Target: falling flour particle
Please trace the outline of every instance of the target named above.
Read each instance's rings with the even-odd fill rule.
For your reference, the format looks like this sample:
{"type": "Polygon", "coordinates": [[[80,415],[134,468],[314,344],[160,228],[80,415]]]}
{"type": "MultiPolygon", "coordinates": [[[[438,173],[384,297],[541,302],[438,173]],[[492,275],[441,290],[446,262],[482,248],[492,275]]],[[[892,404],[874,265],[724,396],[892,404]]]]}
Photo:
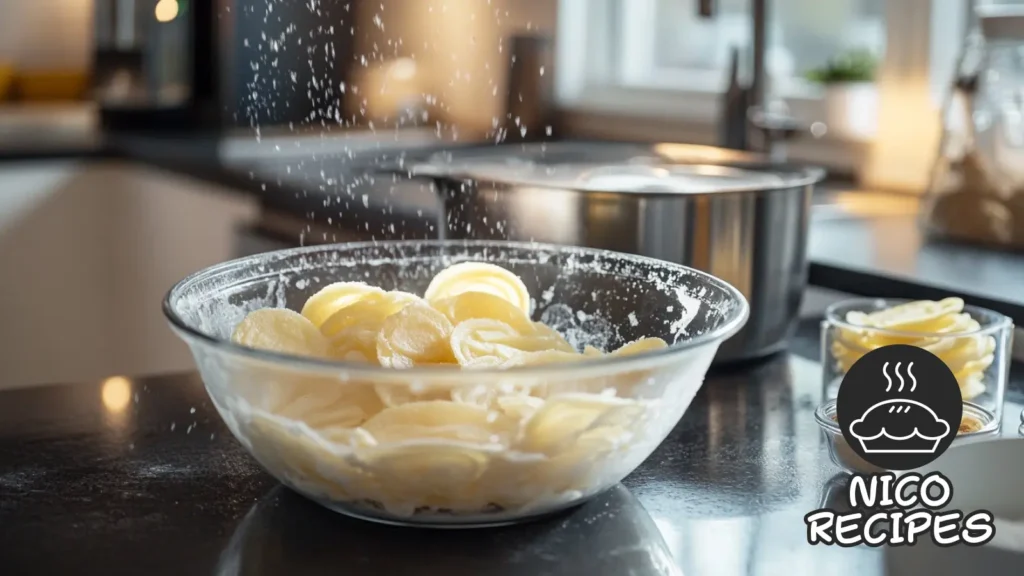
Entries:
{"type": "Polygon", "coordinates": [[[174,431],[176,427],[176,422],[172,422],[172,423],[170,426],[170,431],[174,431]]]}
{"type": "Polygon", "coordinates": [[[554,296],[554,292],[553,288],[547,288],[541,295],[541,300],[545,303],[550,303],[554,296]]]}
{"type": "Polygon", "coordinates": [[[628,316],[628,320],[629,320],[631,326],[634,327],[638,326],[639,323],[637,318],[635,312],[630,312],[628,316]]]}

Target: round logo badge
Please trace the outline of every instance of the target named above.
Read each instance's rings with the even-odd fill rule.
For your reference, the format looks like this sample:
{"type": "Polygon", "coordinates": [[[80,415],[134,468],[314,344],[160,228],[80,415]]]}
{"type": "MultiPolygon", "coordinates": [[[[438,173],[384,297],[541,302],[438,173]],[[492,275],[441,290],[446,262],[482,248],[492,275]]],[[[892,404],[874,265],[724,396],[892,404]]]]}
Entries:
{"type": "Polygon", "coordinates": [[[925,349],[908,345],[890,345],[870,351],[853,364],[841,382],[836,402],[837,418],[844,437],[851,449],[868,462],[884,469],[895,470],[910,470],[924,466],[938,458],[950,445],[955,438],[961,423],[963,408],[961,393],[955,375],[941,359],[925,349]]]}

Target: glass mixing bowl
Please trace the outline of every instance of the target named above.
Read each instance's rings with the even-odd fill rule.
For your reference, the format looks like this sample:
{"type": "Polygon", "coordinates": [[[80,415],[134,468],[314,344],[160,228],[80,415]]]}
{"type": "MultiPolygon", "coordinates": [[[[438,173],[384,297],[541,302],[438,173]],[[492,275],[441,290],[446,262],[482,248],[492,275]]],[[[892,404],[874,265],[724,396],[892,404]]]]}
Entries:
{"type": "Polygon", "coordinates": [[[183,279],[167,295],[163,308],[175,332],[189,345],[212,401],[232,433],[269,473],[291,488],[333,510],[366,519],[401,524],[445,526],[501,525],[544,515],[578,504],[618,483],[647,458],[681,418],[700,386],[719,345],[745,324],[749,306],[738,290],[713,276],[680,265],[608,251],[539,244],[486,241],[410,241],[317,246],[261,254],[214,266],[183,279]],[[498,370],[432,366],[403,369],[289,356],[232,344],[230,333],[248,312],[269,306],[299,310],[308,297],[334,281],[362,281],[383,288],[422,294],[435,273],[463,260],[496,263],[520,276],[533,297],[533,317],[560,331],[572,344],[611,350],[642,337],[662,337],[670,346],[633,356],[603,356],[579,362],[498,370]],[[486,408],[486,426],[501,422],[502,428],[481,441],[453,440],[431,433],[446,426],[445,422],[398,422],[424,432],[423,437],[390,441],[378,432],[379,439],[358,425],[370,415],[414,403],[441,401],[486,408]]]}

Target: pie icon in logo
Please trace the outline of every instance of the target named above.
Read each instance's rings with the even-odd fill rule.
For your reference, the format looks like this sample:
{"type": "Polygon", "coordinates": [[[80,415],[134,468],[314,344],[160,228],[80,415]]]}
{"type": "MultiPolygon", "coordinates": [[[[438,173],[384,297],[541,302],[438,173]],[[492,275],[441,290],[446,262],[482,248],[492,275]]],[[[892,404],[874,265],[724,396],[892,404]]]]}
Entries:
{"type": "Polygon", "coordinates": [[[893,399],[881,402],[873,406],[862,416],[851,424],[850,430],[852,435],[858,438],[865,453],[932,453],[936,451],[940,441],[949,433],[950,425],[942,420],[928,407],[914,400],[893,399]]]}
{"type": "Polygon", "coordinates": [[[881,468],[893,470],[907,470],[924,466],[940,456],[955,438],[962,415],[962,397],[955,376],[942,360],[923,348],[906,345],[891,345],[871,351],[855,363],[843,378],[837,400],[837,417],[845,439],[852,449],[865,460],[881,468]]]}

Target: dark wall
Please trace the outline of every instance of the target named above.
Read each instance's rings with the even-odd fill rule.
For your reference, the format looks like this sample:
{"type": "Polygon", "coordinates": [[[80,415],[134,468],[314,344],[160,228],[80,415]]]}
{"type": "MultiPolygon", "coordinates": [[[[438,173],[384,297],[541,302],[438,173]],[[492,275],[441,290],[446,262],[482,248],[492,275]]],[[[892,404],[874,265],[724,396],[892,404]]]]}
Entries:
{"type": "Polygon", "coordinates": [[[306,125],[337,124],[344,113],[338,109],[344,98],[341,86],[350,84],[352,67],[358,63],[353,52],[357,0],[221,0],[220,20],[223,35],[222,48],[226,54],[224,65],[225,122],[233,126],[306,125]]]}

